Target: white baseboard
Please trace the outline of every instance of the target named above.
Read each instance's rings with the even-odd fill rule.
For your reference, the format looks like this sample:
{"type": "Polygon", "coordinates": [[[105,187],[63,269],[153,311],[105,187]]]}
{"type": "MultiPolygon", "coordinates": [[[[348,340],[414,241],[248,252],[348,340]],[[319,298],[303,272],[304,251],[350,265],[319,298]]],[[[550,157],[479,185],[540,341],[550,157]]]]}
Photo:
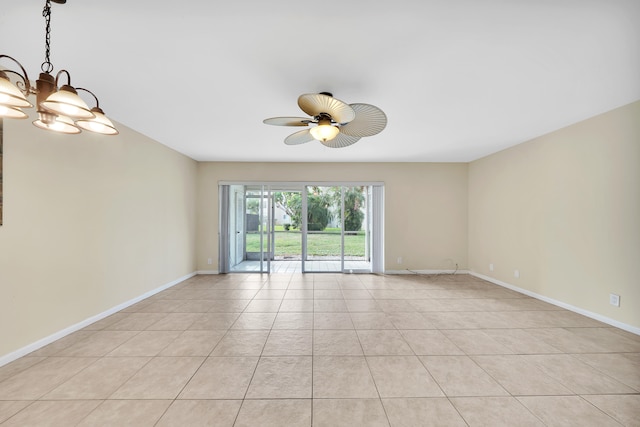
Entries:
{"type": "Polygon", "coordinates": [[[89,325],[105,318],[134,304],[154,295],[175,285],[196,275],[198,273],[194,272],[170,282],[135,298],[118,305],[108,310],[84,320],[44,338],[8,354],[0,356],[0,367],[41,348],[89,325]]]}
{"type": "Polygon", "coordinates": [[[629,325],[596,313],[550,298],[510,284],[485,275],[473,272],[470,272],[469,274],[495,284],[520,293],[551,304],[599,321],[635,334],[640,335],[640,328],[629,325]]]}
{"type": "Polygon", "coordinates": [[[215,275],[219,274],[219,271],[217,270],[198,270],[196,273],[196,274],[201,275],[215,275]]]}
{"type": "Polygon", "coordinates": [[[403,270],[385,270],[384,274],[394,275],[398,274],[401,275],[405,274],[414,275],[418,274],[431,275],[441,274],[443,275],[450,274],[448,275],[455,274],[469,274],[468,270],[410,270],[407,269],[403,270]]]}

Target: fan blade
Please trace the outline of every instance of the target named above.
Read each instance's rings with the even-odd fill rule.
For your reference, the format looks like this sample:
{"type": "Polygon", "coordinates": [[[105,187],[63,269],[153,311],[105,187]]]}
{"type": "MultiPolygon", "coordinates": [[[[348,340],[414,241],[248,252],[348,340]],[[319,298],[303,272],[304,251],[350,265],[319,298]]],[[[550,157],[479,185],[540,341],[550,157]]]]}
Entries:
{"type": "Polygon", "coordinates": [[[352,121],[355,117],[356,114],[352,107],[342,101],[327,95],[321,94],[303,94],[298,99],[298,105],[303,111],[311,116],[315,117],[322,113],[328,113],[336,123],[346,123],[352,121]]]}
{"type": "Polygon", "coordinates": [[[324,145],[331,148],[341,148],[349,146],[355,143],[360,140],[360,137],[351,136],[344,134],[341,132],[333,139],[325,142],[319,141],[324,145]]]}
{"type": "Polygon", "coordinates": [[[271,125],[286,126],[308,126],[308,124],[313,122],[313,120],[308,118],[296,117],[273,117],[275,118],[270,118],[263,120],[263,123],[271,125]]]}
{"type": "Polygon", "coordinates": [[[377,107],[369,104],[364,104],[359,103],[350,105],[356,113],[354,120],[340,127],[340,132],[350,136],[361,137],[366,137],[375,135],[381,132],[386,126],[387,122],[387,118],[384,112],[377,107]]]}
{"type": "Polygon", "coordinates": [[[309,142],[314,140],[313,136],[310,134],[309,130],[303,130],[294,133],[290,135],[284,140],[285,144],[290,145],[298,145],[309,142]]]}

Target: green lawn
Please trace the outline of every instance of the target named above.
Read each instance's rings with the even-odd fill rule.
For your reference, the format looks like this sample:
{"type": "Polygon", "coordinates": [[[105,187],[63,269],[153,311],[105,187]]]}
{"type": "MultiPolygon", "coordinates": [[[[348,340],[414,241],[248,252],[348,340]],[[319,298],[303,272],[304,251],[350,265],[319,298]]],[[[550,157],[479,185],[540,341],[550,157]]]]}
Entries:
{"type": "MultiPolygon", "coordinates": [[[[341,237],[339,229],[328,229],[323,232],[308,233],[307,238],[307,251],[309,256],[340,256],[340,250],[341,237]]],[[[275,231],[275,256],[294,255],[301,255],[301,233],[294,231],[287,232],[281,231],[275,231]]],[[[345,235],[345,256],[359,256],[364,257],[365,253],[365,237],[364,232],[359,232],[355,235],[345,235]]],[[[247,252],[259,252],[260,244],[260,238],[259,234],[247,234],[247,252]]],[[[263,243],[266,245],[266,238],[263,243]]]]}

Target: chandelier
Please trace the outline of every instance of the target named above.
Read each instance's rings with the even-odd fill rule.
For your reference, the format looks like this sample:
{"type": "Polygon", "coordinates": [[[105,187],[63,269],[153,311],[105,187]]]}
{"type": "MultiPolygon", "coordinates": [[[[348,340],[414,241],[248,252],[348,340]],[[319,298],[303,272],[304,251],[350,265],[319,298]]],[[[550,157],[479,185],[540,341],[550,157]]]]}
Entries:
{"type": "Polygon", "coordinates": [[[63,5],[67,0],[46,0],[43,13],[46,22],[45,51],[45,60],[41,66],[41,72],[35,86],[32,85],[25,69],[17,60],[8,55],[0,54],[0,60],[12,61],[18,70],[0,67],[0,118],[24,119],[29,116],[21,109],[34,107],[27,98],[30,94],[36,95],[36,105],[38,117],[33,123],[37,128],[68,134],[75,134],[80,133],[81,129],[106,135],[115,135],[119,133],[111,121],[105,116],[104,111],[100,108],[98,98],[89,89],[71,86],[71,78],[69,72],[63,69],[58,72],[55,77],[51,74],[54,69],[50,59],[51,7],[51,1],[63,5]],[[77,93],[79,91],[88,93],[95,101],[95,107],[90,108],[77,93]],[[9,75],[15,76],[17,80],[15,84],[10,80],[9,75]],[[65,78],[67,83],[58,87],[65,78]]]}

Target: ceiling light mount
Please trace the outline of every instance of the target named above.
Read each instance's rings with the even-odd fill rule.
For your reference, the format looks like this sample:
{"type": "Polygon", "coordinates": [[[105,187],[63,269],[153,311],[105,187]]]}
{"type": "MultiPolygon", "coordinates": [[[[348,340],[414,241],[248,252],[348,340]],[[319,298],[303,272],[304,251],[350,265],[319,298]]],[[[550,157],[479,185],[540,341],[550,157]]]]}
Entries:
{"type": "Polygon", "coordinates": [[[54,67],[50,60],[51,8],[51,2],[59,4],[65,4],[67,0],[45,0],[45,4],[42,14],[46,21],[45,34],[45,59],[41,66],[41,72],[34,88],[31,84],[25,69],[14,57],[2,54],[0,58],[9,60],[19,67],[19,71],[8,69],[0,69],[0,117],[15,118],[26,118],[27,114],[23,112],[21,108],[29,108],[34,106],[26,99],[30,95],[36,95],[38,119],[32,123],[39,128],[66,133],[80,133],[80,128],[94,132],[109,135],[114,135],[118,132],[99,106],[97,97],[90,91],[86,89],[81,89],[91,94],[96,101],[96,107],[90,109],[78,94],[77,89],[72,86],[70,73],[66,70],[60,70],[54,79],[52,74],[54,67]],[[66,76],[66,83],[58,88],[59,79],[66,76]],[[9,79],[9,75],[18,76],[15,84],[9,79]]]}

